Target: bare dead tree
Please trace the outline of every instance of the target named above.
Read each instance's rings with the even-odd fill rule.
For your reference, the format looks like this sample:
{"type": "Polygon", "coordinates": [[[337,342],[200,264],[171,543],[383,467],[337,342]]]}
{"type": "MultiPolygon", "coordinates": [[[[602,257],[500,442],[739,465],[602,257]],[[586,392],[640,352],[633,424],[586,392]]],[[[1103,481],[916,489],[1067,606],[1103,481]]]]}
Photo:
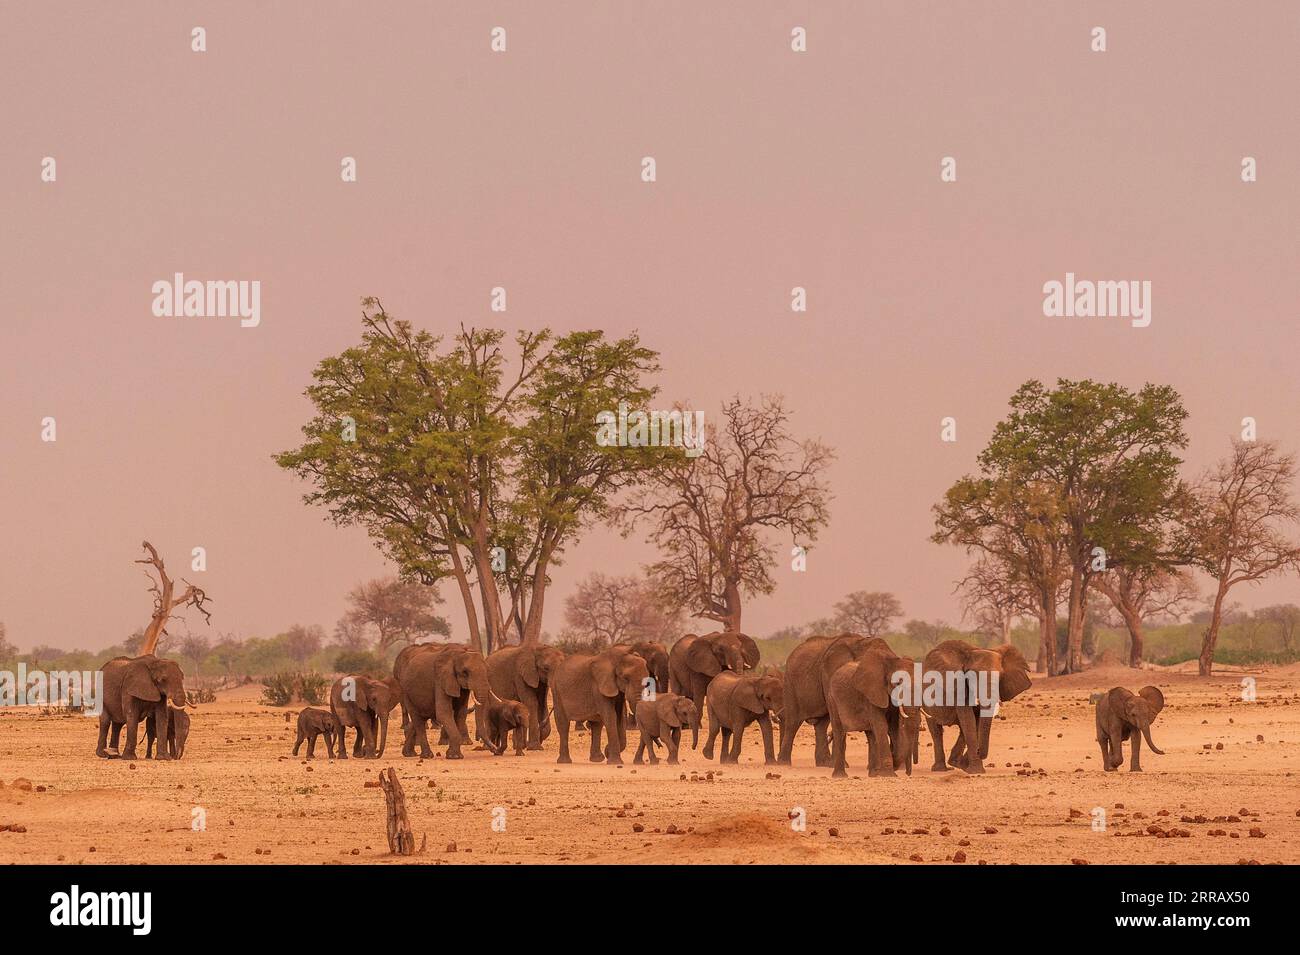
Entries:
{"type": "Polygon", "coordinates": [[[622,516],[629,531],[638,518],[652,521],[650,539],[664,555],[649,568],[665,599],[691,609],[691,616],[717,621],[728,631],[740,631],[742,619],[742,597],[773,592],[774,547],[765,537],[764,530],[785,530],[797,546],[812,542],[828,520],[830,495],[824,472],[834,456],[830,448],[815,440],[796,441],[789,433],[782,397],[769,395],[754,405],[735,398],[724,404],[721,426],[708,426],[706,445],[698,457],[682,457],[658,473],[647,499],[623,506],[622,516]]]}
{"type": "Polygon", "coordinates": [[[1143,624],[1146,619],[1166,614],[1181,615],[1198,597],[1198,590],[1190,575],[1184,571],[1167,569],[1149,565],[1121,565],[1093,578],[1092,587],[1108,598],[1130,635],[1129,666],[1139,668],[1143,658],[1143,624]]]}
{"type": "Polygon", "coordinates": [[[1300,569],[1300,548],[1284,529],[1300,521],[1300,510],[1291,498],[1296,471],[1295,455],[1282,453],[1274,442],[1234,442],[1231,454],[1206,473],[1196,491],[1197,506],[1188,524],[1196,552],[1196,564],[1217,582],[1210,622],[1205,633],[1199,661],[1199,674],[1210,676],[1226,597],[1232,587],[1242,583],[1255,583],[1273,574],[1300,569]]]}
{"type": "Polygon", "coordinates": [[[199,611],[209,624],[211,616],[205,605],[208,599],[204,591],[182,578],[186,589],[178,596],[174,596],[175,584],[166,572],[164,563],[153,546],[147,540],[141,544],[149,556],[134,562],[152,566],[157,574],[157,581],[146,571],[151,583],[150,591],[154,594],[154,609],[151,620],[144,632],[139,651],[140,655],[154,654],[161,635],[166,633],[166,624],[178,608],[191,607],[199,611]]]}
{"type": "Polygon", "coordinates": [[[882,636],[887,633],[894,620],[903,615],[903,606],[892,593],[859,591],[849,594],[835,605],[836,628],[870,637],[882,636]]]}
{"type": "Polygon", "coordinates": [[[1012,627],[1017,618],[1025,616],[1037,617],[1042,611],[1036,588],[1018,572],[1015,565],[990,553],[978,559],[964,578],[959,581],[954,591],[960,595],[963,608],[963,619],[969,619],[977,631],[1003,643],[1010,643],[1012,627]]]}

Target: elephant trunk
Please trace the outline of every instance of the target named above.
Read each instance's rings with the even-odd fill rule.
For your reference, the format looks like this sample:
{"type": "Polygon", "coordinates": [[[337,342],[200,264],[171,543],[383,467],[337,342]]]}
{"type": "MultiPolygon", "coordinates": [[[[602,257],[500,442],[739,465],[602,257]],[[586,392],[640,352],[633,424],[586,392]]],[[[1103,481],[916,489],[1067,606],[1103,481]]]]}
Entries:
{"type": "Polygon", "coordinates": [[[1141,724],[1141,731],[1150,749],[1155,753],[1159,755],[1164,755],[1164,752],[1155,745],[1150,734],[1150,720],[1144,720],[1141,724]]]}
{"type": "Polygon", "coordinates": [[[380,731],[376,749],[376,757],[382,757],[386,744],[387,729],[389,720],[389,713],[380,713],[378,716],[380,731]]]}
{"type": "Polygon", "coordinates": [[[698,749],[698,743],[700,723],[698,716],[691,722],[692,740],[692,750],[698,749]]]}

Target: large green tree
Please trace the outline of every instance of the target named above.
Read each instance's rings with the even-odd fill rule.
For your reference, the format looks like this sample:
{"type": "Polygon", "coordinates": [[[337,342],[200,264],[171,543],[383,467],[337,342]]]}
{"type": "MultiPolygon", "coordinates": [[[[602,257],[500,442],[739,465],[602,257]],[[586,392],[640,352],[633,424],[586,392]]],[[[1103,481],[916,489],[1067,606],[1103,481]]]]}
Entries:
{"type": "Polygon", "coordinates": [[[1015,541],[1019,536],[1014,515],[1029,494],[1042,499],[1028,516],[1040,527],[1044,513],[1051,516],[1048,529],[1063,560],[1068,582],[1068,649],[1059,672],[1075,672],[1081,669],[1086,596],[1094,575],[1118,565],[1178,560],[1178,555],[1165,552],[1167,536],[1161,530],[1179,518],[1185,506],[1186,489],[1179,478],[1180,451],[1187,443],[1182,424],[1186,416],[1178,393],[1168,386],[1146,385],[1136,392],[1117,384],[1060,379],[1052,389],[1035,380],[1024,383],[1011,398],[1009,415],[997,427],[978,459],[982,477],[958,482],[941,506],[937,538],[963,543],[962,531],[981,524],[979,515],[989,501],[999,502],[979,541],[1008,532],[1015,541]]]}
{"type": "Polygon", "coordinates": [[[303,428],[305,440],[299,448],[279,454],[275,460],[313,485],[304,500],[326,507],[337,524],[362,526],[406,576],[431,585],[450,576],[464,603],[469,638],[487,652],[504,642],[511,624],[520,639],[538,640],[548,570],[584,522],[602,514],[610,496],[653,463],[657,449],[602,447],[596,443],[596,411],[648,401],[656,392],[645,380],[658,370],[656,353],[640,345],[635,335],[608,342],[600,332],[577,332],[555,339],[547,330],[517,334],[513,359],[503,353],[503,331],[461,328],[449,342],[388,315],[376,298],[362,300],[362,342],[319,363],[307,393],[317,412],[303,428]]]}

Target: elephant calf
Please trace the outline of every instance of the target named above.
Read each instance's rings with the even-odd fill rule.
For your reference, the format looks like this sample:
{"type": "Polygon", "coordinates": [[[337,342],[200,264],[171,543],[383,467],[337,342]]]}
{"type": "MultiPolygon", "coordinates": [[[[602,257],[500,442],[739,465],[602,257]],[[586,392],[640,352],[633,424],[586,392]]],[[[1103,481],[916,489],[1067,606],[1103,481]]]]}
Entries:
{"type": "Polygon", "coordinates": [[[638,764],[642,763],[642,754],[648,750],[650,764],[655,764],[659,761],[654,749],[654,743],[664,744],[668,751],[667,764],[677,765],[682,726],[689,726],[692,731],[692,749],[698,748],[699,714],[693,701],[686,697],[671,693],[661,693],[652,700],[641,700],[636,712],[636,723],[641,737],[633,761],[638,764]]]}
{"type": "Polygon", "coordinates": [[[721,763],[738,763],[744,728],[751,722],[758,721],[763,737],[765,763],[769,765],[776,763],[771,719],[774,714],[779,718],[783,705],[783,678],[779,672],[761,675],[751,673],[741,674],[728,669],[717,674],[709,683],[706,694],[707,708],[710,719],[710,733],[703,752],[705,759],[712,759],[715,739],[721,731],[722,737],[721,763]]]}
{"type": "Polygon", "coordinates": [[[826,695],[833,737],[833,778],[847,777],[846,748],[848,733],[863,730],[869,736],[868,776],[895,776],[895,769],[902,768],[911,776],[914,752],[919,735],[921,716],[920,708],[894,696],[896,688],[913,674],[914,662],[911,658],[898,656],[881,638],[872,638],[872,642],[863,648],[861,658],[840,665],[829,678],[826,695]]]}
{"type": "Polygon", "coordinates": [[[481,740],[495,756],[502,755],[506,749],[512,732],[515,754],[522,757],[527,747],[531,726],[528,708],[524,703],[513,700],[494,700],[487,703],[479,703],[473,710],[476,714],[476,726],[481,740]]]}
{"type": "Polygon", "coordinates": [[[1101,749],[1104,771],[1115,771],[1123,761],[1122,742],[1132,739],[1130,772],[1142,772],[1139,757],[1141,738],[1145,738],[1152,751],[1160,755],[1165,755],[1153,742],[1150,733],[1150,725],[1164,706],[1164,699],[1160,690],[1153,686],[1145,686],[1136,694],[1122,687],[1114,687],[1100,698],[1096,705],[1096,738],[1101,749]]]}
{"type": "Polygon", "coordinates": [[[297,723],[297,734],[292,755],[297,756],[304,739],[307,743],[306,759],[313,759],[316,742],[320,735],[324,735],[327,755],[333,756],[336,734],[341,737],[342,728],[336,716],[329,710],[317,707],[306,707],[299,713],[297,723]]]}
{"type": "Polygon", "coordinates": [[[167,753],[173,759],[180,759],[183,755],[192,720],[186,710],[172,706],[169,702],[167,709],[168,724],[164,733],[158,733],[155,714],[151,711],[146,720],[146,759],[151,759],[156,740],[160,755],[163,747],[163,737],[165,737],[167,753]]]}

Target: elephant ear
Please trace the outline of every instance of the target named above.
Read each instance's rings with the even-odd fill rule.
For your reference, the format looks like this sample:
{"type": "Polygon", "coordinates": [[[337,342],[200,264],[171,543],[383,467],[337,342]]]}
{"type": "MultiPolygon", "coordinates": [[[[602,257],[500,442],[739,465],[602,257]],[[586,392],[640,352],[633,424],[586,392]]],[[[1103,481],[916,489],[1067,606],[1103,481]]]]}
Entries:
{"type": "Polygon", "coordinates": [[[855,677],[856,687],[875,708],[884,709],[890,705],[891,675],[895,670],[900,668],[902,658],[879,652],[871,652],[866,654],[856,662],[857,670],[855,677]]]}
{"type": "Polygon", "coordinates": [[[537,651],[532,648],[521,648],[518,657],[518,673],[529,687],[536,689],[540,683],[540,676],[537,666],[537,651]]]}
{"type": "Polygon", "coordinates": [[[712,643],[704,638],[697,638],[687,650],[687,661],[691,668],[702,674],[710,677],[715,676],[721,671],[721,667],[717,660],[712,643]]]}
{"type": "Polygon", "coordinates": [[[760,652],[757,644],[750,636],[738,632],[734,634],[740,642],[744,661],[747,666],[752,668],[758,665],[760,658],[760,652]]]}
{"type": "Polygon", "coordinates": [[[608,657],[602,655],[596,658],[591,665],[591,671],[597,689],[603,696],[611,698],[616,697],[619,691],[615,678],[615,670],[614,661],[608,657]]]}
{"type": "Polygon", "coordinates": [[[1162,693],[1158,688],[1148,685],[1140,690],[1138,695],[1145,699],[1152,705],[1154,713],[1160,712],[1163,708],[1165,704],[1164,698],[1162,693]]]}
{"type": "Polygon", "coordinates": [[[678,712],[678,699],[665,701],[669,704],[661,708],[661,717],[662,721],[673,727],[681,727],[683,723],[678,712]]]}
{"type": "Polygon", "coordinates": [[[995,648],[993,652],[1000,656],[1001,664],[999,678],[999,697],[1002,702],[1009,701],[1029,689],[1033,685],[1029,673],[1029,665],[1021,652],[1013,645],[1008,643],[995,648]]]}
{"type": "Polygon", "coordinates": [[[757,715],[762,715],[767,709],[759,697],[757,691],[757,679],[741,678],[737,683],[733,695],[733,699],[736,704],[757,715]]]}
{"type": "Polygon", "coordinates": [[[148,661],[141,661],[128,667],[128,674],[124,684],[125,690],[134,698],[151,702],[158,702],[162,698],[154,679],[154,666],[148,661]]]}
{"type": "Polygon", "coordinates": [[[438,683],[441,690],[445,695],[455,698],[460,696],[462,688],[456,675],[451,654],[445,654],[443,659],[436,662],[438,683]]]}

